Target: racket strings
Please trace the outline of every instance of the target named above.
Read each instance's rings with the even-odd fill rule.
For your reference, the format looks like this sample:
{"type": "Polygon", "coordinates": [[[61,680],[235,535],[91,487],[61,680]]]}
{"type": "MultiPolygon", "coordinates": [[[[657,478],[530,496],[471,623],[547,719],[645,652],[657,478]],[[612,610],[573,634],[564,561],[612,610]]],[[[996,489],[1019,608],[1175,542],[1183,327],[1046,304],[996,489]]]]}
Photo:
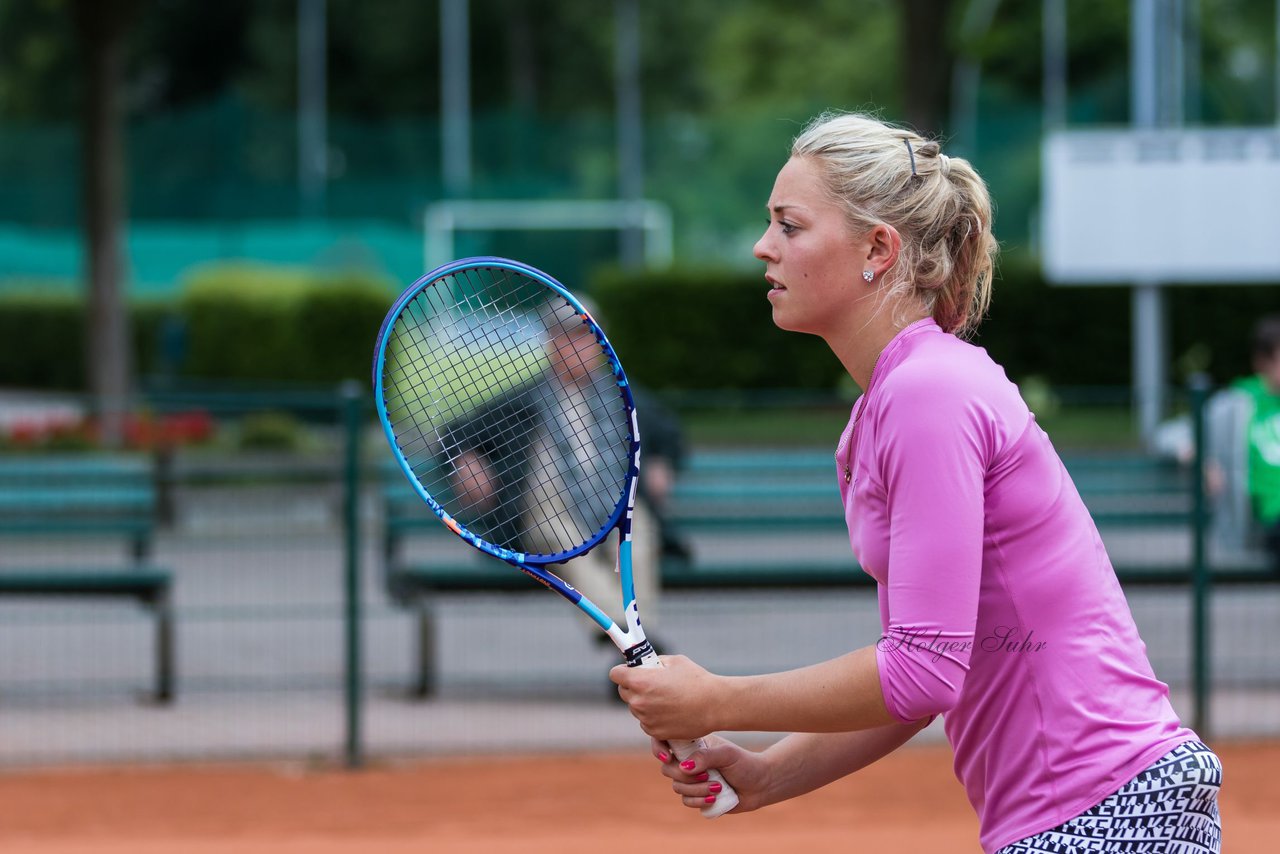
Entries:
{"type": "Polygon", "coordinates": [[[630,420],[611,362],[591,326],[569,303],[539,282],[506,270],[485,267],[442,278],[425,287],[396,317],[384,360],[384,395],[388,418],[402,453],[424,490],[467,529],[498,546],[543,554],[559,554],[594,540],[612,520],[630,467],[630,420]]]}
{"type": "MultiPolygon", "coordinates": [[[[426,306],[420,305],[421,296],[407,307],[406,312],[414,317],[415,323],[405,327],[405,332],[414,338],[422,358],[409,364],[403,371],[397,372],[397,366],[388,361],[388,372],[409,384],[414,383],[413,374],[429,368],[430,364],[426,356],[434,348],[421,334],[414,334],[425,327],[430,316],[426,306]]],[[[403,408],[403,418],[393,418],[393,430],[398,434],[419,424],[431,424],[449,416],[448,412],[442,413],[427,408],[432,398],[425,394],[409,398],[419,405],[403,408]]],[[[442,379],[454,388],[466,389],[473,378],[461,373],[456,365],[445,360],[443,364],[442,379]]],[[[522,372],[512,365],[498,365],[494,377],[501,383],[509,383],[522,372]]],[[[453,408],[469,411],[485,401],[483,397],[474,396],[468,397],[457,397],[451,403],[453,408]]],[[[429,437],[423,432],[422,437],[425,441],[422,450],[429,451],[429,437]]],[[[498,341],[490,339],[486,344],[493,347],[498,341]]],[[[526,364],[523,369],[525,374],[533,366],[526,364]]],[[[436,305],[436,311],[443,309],[444,305],[436,305]]],[[[429,296],[432,292],[428,291],[423,294],[429,296]]]]}
{"type": "Polygon", "coordinates": [[[594,332],[567,303],[544,302],[539,310],[541,323],[553,333],[559,365],[553,372],[553,381],[540,389],[555,401],[548,423],[543,425],[556,444],[556,452],[543,459],[544,469],[530,473],[534,489],[533,499],[545,518],[543,524],[557,531],[550,540],[577,544],[594,537],[607,522],[619,496],[618,471],[625,475],[629,445],[629,432],[612,368],[606,364],[594,332]],[[547,506],[562,508],[549,515],[545,511],[547,506]],[[548,462],[556,467],[548,471],[548,462]]]}
{"type": "MultiPolygon", "coordinates": [[[[524,475],[528,492],[522,506],[511,505],[507,515],[497,520],[499,525],[522,524],[526,549],[554,554],[570,543],[575,545],[594,538],[608,518],[619,488],[593,464],[601,454],[600,445],[617,445],[619,437],[609,436],[607,430],[591,429],[608,422],[602,406],[584,407],[584,401],[593,399],[589,392],[575,395],[558,394],[545,400],[542,444],[534,447],[536,466],[524,475]]],[[[550,391],[555,387],[553,383],[541,390],[550,391]]],[[[573,388],[567,381],[562,388],[573,388]]]]}
{"type": "MultiPolygon", "coordinates": [[[[540,499],[560,503],[566,506],[574,506],[569,502],[578,502],[582,497],[573,491],[563,478],[544,479],[534,485],[540,499]]],[[[491,459],[511,461],[515,459],[514,451],[532,439],[539,429],[526,420],[530,426],[521,432],[499,431],[503,438],[497,445],[491,459]]],[[[497,515],[491,518],[491,528],[499,530],[519,522],[522,509],[516,502],[510,502],[498,509],[500,514],[504,510],[506,515],[497,515]]],[[[554,518],[543,522],[555,526],[559,541],[582,540],[583,536],[580,526],[570,530],[562,518],[554,518]]],[[[512,483],[521,476],[516,463],[508,462],[494,472],[494,478],[500,483],[512,483]]],[[[616,499],[609,482],[596,473],[591,475],[597,490],[604,489],[607,497],[616,499]]],[[[473,501],[462,506],[464,511],[482,511],[486,509],[481,501],[473,501]]],[[[441,478],[437,478],[435,486],[439,487],[441,478]]],[[[613,508],[611,502],[606,509],[613,508]]],[[[580,416],[572,420],[581,420],[580,416]]]]}
{"type": "MultiPolygon", "coordinates": [[[[435,348],[420,331],[428,327],[430,318],[448,309],[450,305],[433,289],[429,289],[414,299],[405,310],[415,321],[404,329],[418,344],[423,357],[407,366],[406,372],[425,370],[429,363],[426,357],[435,348]]],[[[511,452],[532,434],[535,428],[530,424],[522,431],[507,429],[491,415],[481,416],[474,425],[476,434],[487,434],[494,451],[488,456],[499,461],[514,459],[511,452]]],[[[415,439],[401,445],[402,452],[421,480],[428,473],[437,455],[436,440],[441,437],[419,430],[415,439]]],[[[440,413],[428,408],[422,401],[435,402],[428,396],[417,396],[419,406],[406,408],[402,419],[393,419],[393,429],[398,435],[422,424],[431,424],[450,417],[448,412],[440,413]]],[[[442,362],[441,376],[453,389],[477,388],[471,377],[460,371],[458,363],[442,362]]],[[[494,378],[500,383],[507,383],[533,367],[526,359],[522,365],[501,363],[495,366],[494,378]]],[[[490,503],[486,495],[477,494],[473,500],[465,502],[451,515],[463,519],[485,512],[490,503]]],[[[450,400],[450,408],[469,412],[485,401],[482,396],[471,394],[450,400]]],[[[431,495],[443,494],[447,475],[442,471],[439,476],[423,484],[431,495]]],[[[513,481],[516,467],[508,462],[495,473],[498,483],[513,481]]],[[[482,326],[483,345],[491,348],[503,342],[482,326]]],[[[462,434],[453,443],[464,449],[475,437],[462,434]]],[[[492,527],[498,530],[513,521],[513,517],[499,517],[492,527]]],[[[455,462],[461,453],[448,453],[449,463],[455,462]]],[[[487,306],[467,305],[468,309],[475,310],[487,306]]],[[[388,369],[395,374],[396,366],[388,369]]]]}
{"type": "MultiPolygon", "coordinates": [[[[512,482],[517,474],[514,451],[531,439],[538,429],[529,419],[524,420],[525,430],[513,429],[509,426],[504,426],[490,415],[477,421],[478,433],[490,435],[494,447],[490,459],[507,462],[495,472],[495,479],[500,482],[512,482]]],[[[578,401],[566,412],[571,422],[577,423],[587,420],[580,407],[582,401],[578,401]]],[[[600,420],[608,415],[599,398],[592,398],[593,405],[590,410],[590,418],[600,420]]],[[[484,510],[484,501],[477,500],[464,504],[461,511],[484,510]]],[[[495,527],[500,528],[517,520],[515,514],[495,519],[495,527]]],[[[406,458],[416,470],[420,461],[418,453],[405,453],[406,458]]],[[[574,498],[566,489],[555,490],[554,496],[570,500],[574,498]]],[[[597,477],[596,487],[608,489],[612,484],[597,477]]],[[[438,490],[440,485],[440,477],[428,487],[429,491],[438,490]]],[[[458,443],[465,447],[468,443],[468,437],[461,437],[458,443]]],[[[423,450],[430,454],[430,450],[425,443],[420,443],[423,450]]],[[[451,454],[451,459],[456,462],[459,454],[451,454]]],[[[626,441],[626,434],[620,434],[616,437],[626,441]]],[[[597,385],[597,393],[604,391],[597,385]]],[[[508,422],[515,425],[521,422],[508,422]]],[[[455,467],[453,473],[459,473],[455,467]]]]}

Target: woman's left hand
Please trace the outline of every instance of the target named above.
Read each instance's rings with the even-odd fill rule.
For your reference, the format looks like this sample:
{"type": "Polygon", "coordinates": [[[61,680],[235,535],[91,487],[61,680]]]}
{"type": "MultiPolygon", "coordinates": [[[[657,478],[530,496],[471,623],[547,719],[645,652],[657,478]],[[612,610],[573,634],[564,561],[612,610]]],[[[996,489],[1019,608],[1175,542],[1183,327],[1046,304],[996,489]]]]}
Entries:
{"type": "Polygon", "coordinates": [[[619,686],[619,693],[644,731],[653,738],[664,740],[694,740],[718,729],[723,694],[724,678],[711,673],[683,655],[661,656],[663,667],[630,667],[620,664],[611,670],[610,679],[619,686]]]}

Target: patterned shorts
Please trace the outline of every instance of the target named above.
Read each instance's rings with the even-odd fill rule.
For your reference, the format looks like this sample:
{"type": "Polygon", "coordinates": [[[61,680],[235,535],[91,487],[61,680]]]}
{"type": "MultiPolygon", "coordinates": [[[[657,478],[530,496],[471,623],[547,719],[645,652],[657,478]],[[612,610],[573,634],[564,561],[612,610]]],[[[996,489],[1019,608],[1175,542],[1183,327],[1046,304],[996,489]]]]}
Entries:
{"type": "Polygon", "coordinates": [[[1056,827],[1000,849],[996,854],[1081,854],[1099,852],[1110,854],[1219,854],[1221,847],[1221,829],[1217,799],[1222,779],[1222,762],[1205,744],[1193,740],[1175,748],[1112,795],[1084,813],[1056,827]]]}

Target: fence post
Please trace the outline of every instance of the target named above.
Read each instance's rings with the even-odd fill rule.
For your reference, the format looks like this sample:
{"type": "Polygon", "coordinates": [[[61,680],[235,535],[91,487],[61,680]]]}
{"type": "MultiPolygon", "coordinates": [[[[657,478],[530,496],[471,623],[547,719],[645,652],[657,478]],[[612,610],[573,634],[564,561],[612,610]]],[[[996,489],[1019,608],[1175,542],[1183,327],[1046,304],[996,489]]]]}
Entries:
{"type": "Polygon", "coordinates": [[[363,708],[362,623],[360,561],[361,548],[360,527],[360,439],[365,406],[364,394],[358,382],[349,381],[342,384],[340,391],[344,440],[343,509],[344,547],[344,619],[345,679],[344,760],[347,768],[360,768],[363,762],[362,714],[363,708]]]}
{"type": "Polygon", "coordinates": [[[1210,722],[1209,705],[1211,691],[1209,621],[1209,599],[1211,591],[1211,577],[1206,554],[1207,512],[1204,478],[1206,444],[1205,407],[1211,385],[1209,378],[1203,374],[1195,374],[1190,378],[1189,387],[1194,444],[1191,478],[1192,484],[1192,607],[1192,658],[1193,728],[1202,739],[1210,739],[1210,722]]]}

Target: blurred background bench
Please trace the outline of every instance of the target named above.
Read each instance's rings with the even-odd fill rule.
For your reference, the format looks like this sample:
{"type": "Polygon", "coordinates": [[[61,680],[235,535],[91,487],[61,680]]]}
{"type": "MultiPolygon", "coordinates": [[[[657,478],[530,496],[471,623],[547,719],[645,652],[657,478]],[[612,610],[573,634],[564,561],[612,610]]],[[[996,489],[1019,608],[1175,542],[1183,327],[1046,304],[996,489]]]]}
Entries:
{"type": "MultiPolygon", "coordinates": [[[[667,556],[662,561],[663,588],[670,591],[871,587],[875,582],[860,570],[850,552],[832,452],[759,448],[744,450],[702,450],[692,454],[671,495],[670,521],[692,548],[690,558],[667,556]]],[[[1177,585],[1190,582],[1191,566],[1186,556],[1192,528],[1193,496],[1189,470],[1175,461],[1134,451],[1069,455],[1064,462],[1105,538],[1118,577],[1125,586],[1177,585]],[[1173,544],[1154,550],[1152,532],[1164,534],[1155,541],[1173,544]]],[[[435,685],[437,636],[435,612],[440,597],[478,593],[546,594],[505,564],[466,547],[444,527],[393,466],[383,466],[381,488],[384,510],[381,545],[385,583],[393,601],[416,611],[416,659],[413,693],[428,696],[435,685]]],[[[1213,567],[1214,583],[1248,583],[1271,579],[1262,563],[1213,567]]],[[[600,603],[607,611],[617,603],[600,603]]]]}
{"type": "Polygon", "coordinates": [[[171,598],[172,572],[151,562],[151,546],[156,517],[156,490],[149,456],[0,457],[0,536],[7,540],[26,540],[31,549],[6,548],[0,571],[0,596],[49,597],[97,597],[134,599],[149,611],[155,622],[155,699],[169,703],[174,695],[174,631],[171,598]],[[83,538],[87,552],[68,563],[62,546],[68,538],[83,538]],[[39,553],[41,542],[59,545],[57,562],[39,553]],[[121,548],[121,560],[99,546],[108,543],[121,548]]]}

